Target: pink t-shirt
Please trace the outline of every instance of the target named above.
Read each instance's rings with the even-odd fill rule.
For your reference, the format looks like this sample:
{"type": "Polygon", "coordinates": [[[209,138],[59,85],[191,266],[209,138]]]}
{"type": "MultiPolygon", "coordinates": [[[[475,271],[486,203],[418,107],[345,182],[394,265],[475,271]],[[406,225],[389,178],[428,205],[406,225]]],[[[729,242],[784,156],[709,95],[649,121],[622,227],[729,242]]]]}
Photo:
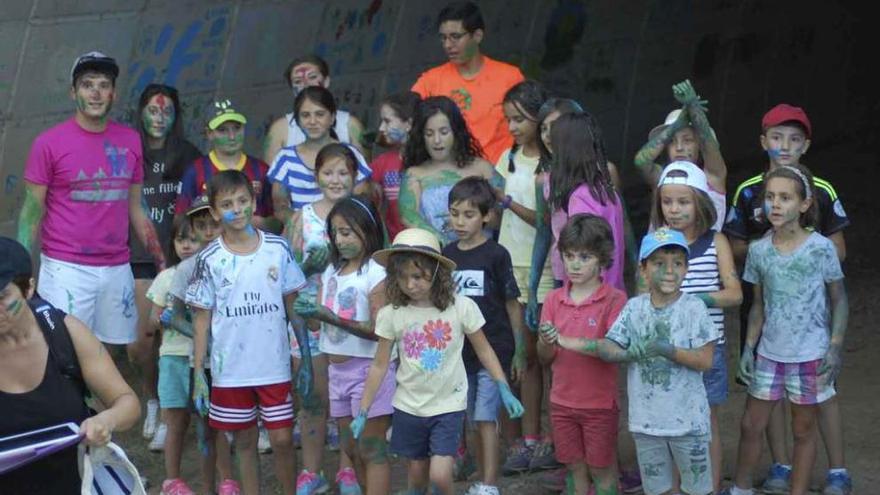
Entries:
{"type": "MultiPolygon", "coordinates": [[[[557,247],[557,241],[562,230],[570,216],[581,213],[589,213],[602,217],[610,224],[614,243],[613,259],[611,266],[603,275],[603,280],[609,283],[616,288],[625,291],[623,276],[625,242],[624,238],[622,201],[619,195],[615,193],[615,202],[609,202],[603,205],[598,198],[594,197],[586,184],[581,184],[571,194],[568,201],[568,213],[559,208],[551,213],[551,226],[553,237],[550,256],[553,273],[556,280],[568,281],[562,259],[557,247]]],[[[544,191],[545,199],[549,197],[550,177],[544,182],[544,191]]]]}
{"type": "MultiPolygon", "coordinates": [[[[617,380],[618,372],[616,364],[605,362],[600,359],[557,347],[552,365],[553,378],[550,396],[550,402],[567,407],[581,409],[613,409],[617,407],[617,380]]],[[[617,318],[627,300],[625,293],[604,283],[587,299],[577,304],[569,298],[570,284],[549,292],[543,305],[540,321],[552,323],[563,337],[599,339],[604,337],[617,318]]]]}
{"type": "Polygon", "coordinates": [[[129,262],[129,190],[131,185],[143,183],[143,162],[141,139],[135,130],[110,120],[105,130],[99,133],[90,132],[82,128],[72,118],[43,132],[34,140],[26,163],[24,179],[30,183],[46,186],[45,214],[41,223],[40,234],[43,254],[54,259],[85,265],[100,266],[120,265],[129,262]]]}

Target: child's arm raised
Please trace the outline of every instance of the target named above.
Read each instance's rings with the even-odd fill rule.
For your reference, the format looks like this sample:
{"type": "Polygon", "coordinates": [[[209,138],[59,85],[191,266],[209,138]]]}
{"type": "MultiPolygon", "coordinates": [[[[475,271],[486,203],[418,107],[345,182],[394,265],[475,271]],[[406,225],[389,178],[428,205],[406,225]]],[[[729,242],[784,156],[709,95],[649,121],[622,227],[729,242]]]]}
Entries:
{"type": "Polygon", "coordinates": [[[481,328],[476,331],[466,335],[483,367],[488,371],[497,384],[501,398],[510,418],[515,418],[520,417],[523,413],[523,407],[519,400],[513,395],[508,384],[502,368],[494,351],[485,336],[481,328]]]}
{"type": "Polygon", "coordinates": [[[367,418],[367,414],[372,404],[376,394],[383,381],[388,369],[392,351],[393,341],[379,336],[377,350],[370,367],[365,384],[358,414],[351,424],[351,428],[354,438],[357,439],[363,430],[367,418]]]}
{"type": "Polygon", "coordinates": [[[665,148],[676,132],[688,124],[688,112],[682,111],[677,119],[671,124],[667,126],[655,136],[646,143],[637,153],[634,158],[634,164],[641,172],[646,182],[653,188],[656,184],[659,178],[661,170],[660,166],[655,163],[657,159],[663,152],[665,148]]]}
{"type": "Polygon", "coordinates": [[[676,100],[683,104],[700,141],[700,147],[704,168],[710,185],[718,192],[725,192],[726,187],[727,169],[726,164],[720,152],[720,146],[706,116],[705,106],[707,102],[700,99],[689,80],[686,80],[673,86],[673,92],[676,100]]]}
{"type": "Polygon", "coordinates": [[[848,315],[849,311],[848,298],[844,285],[843,278],[826,284],[831,304],[831,337],[828,349],[818,369],[819,375],[823,377],[828,384],[834,383],[840,371],[842,364],[840,353],[843,343],[848,323],[848,315]]]}
{"type": "Polygon", "coordinates": [[[386,305],[385,288],[384,280],[374,287],[369,293],[370,317],[369,321],[358,321],[342,318],[337,315],[321,303],[320,296],[322,292],[320,288],[314,296],[304,294],[298,297],[294,305],[294,311],[305,319],[316,319],[335,326],[357,337],[375,341],[379,339],[374,333],[377,310],[386,305]]]}

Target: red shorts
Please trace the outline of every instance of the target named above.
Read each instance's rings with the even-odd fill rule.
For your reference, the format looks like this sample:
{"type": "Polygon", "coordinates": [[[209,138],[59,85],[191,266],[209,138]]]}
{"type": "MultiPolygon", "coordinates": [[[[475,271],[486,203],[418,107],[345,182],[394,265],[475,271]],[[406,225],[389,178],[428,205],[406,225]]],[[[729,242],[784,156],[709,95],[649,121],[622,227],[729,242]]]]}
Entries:
{"type": "Polygon", "coordinates": [[[292,428],[294,414],[291,393],[291,381],[276,384],[244,387],[212,387],[210,395],[209,426],[215,429],[225,431],[233,431],[247,429],[256,425],[258,412],[266,429],[292,428]]]}
{"type": "Polygon", "coordinates": [[[553,438],[557,460],[564,464],[580,463],[584,462],[589,466],[601,468],[612,466],[616,461],[616,447],[618,427],[619,409],[575,409],[551,403],[550,410],[553,438]]]}

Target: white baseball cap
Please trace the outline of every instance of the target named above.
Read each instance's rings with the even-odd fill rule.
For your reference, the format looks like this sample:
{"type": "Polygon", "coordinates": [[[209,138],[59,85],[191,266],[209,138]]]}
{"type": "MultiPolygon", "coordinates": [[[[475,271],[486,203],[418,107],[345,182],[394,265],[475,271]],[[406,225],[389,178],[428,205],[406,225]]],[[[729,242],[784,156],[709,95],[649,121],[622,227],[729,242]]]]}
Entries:
{"type": "Polygon", "coordinates": [[[664,185],[673,184],[686,185],[694,188],[707,194],[709,193],[709,185],[704,171],[694,164],[686,161],[676,161],[667,165],[663,170],[657,184],[658,188],[664,185]],[[670,172],[677,172],[671,176],[670,172]]]}

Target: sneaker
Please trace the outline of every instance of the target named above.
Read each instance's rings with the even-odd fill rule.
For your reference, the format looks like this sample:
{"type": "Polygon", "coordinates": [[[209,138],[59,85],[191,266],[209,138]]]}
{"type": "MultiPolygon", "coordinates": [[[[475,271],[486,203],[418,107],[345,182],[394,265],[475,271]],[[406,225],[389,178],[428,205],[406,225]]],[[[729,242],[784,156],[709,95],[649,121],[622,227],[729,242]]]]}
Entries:
{"type": "Polygon", "coordinates": [[[771,466],[766,479],[761,487],[761,491],[765,494],[776,495],[782,495],[787,494],[790,490],[790,486],[791,468],[774,462],[771,466]]]}
{"type": "Polygon", "coordinates": [[[156,399],[151,399],[147,401],[146,410],[143,426],[142,433],[143,438],[147,440],[152,439],[157,429],[158,418],[159,414],[159,401],[156,399]]]}
{"type": "Polygon", "coordinates": [[[826,484],[823,490],[823,495],[850,495],[852,492],[852,480],[850,476],[847,472],[837,473],[833,473],[829,472],[826,478],[826,484]]]}
{"type": "Polygon", "coordinates": [[[456,454],[453,469],[453,477],[454,481],[465,481],[473,474],[477,471],[475,460],[469,452],[466,451],[463,453],[456,454]]]}
{"type": "Polygon", "coordinates": [[[297,449],[301,448],[302,443],[301,442],[301,432],[300,421],[294,418],[294,423],[292,435],[292,440],[294,448],[297,449]]]}
{"type": "Polygon", "coordinates": [[[502,474],[507,476],[529,470],[530,462],[535,450],[535,445],[526,445],[521,439],[509,449],[506,459],[502,467],[502,474]]]}
{"type": "Polygon", "coordinates": [[[619,477],[619,485],[622,492],[626,494],[633,494],[642,491],[642,485],[640,473],[637,469],[633,470],[622,470],[619,477]]]}
{"type": "Polygon", "coordinates": [[[261,454],[268,454],[272,452],[271,444],[268,433],[264,426],[260,425],[258,428],[258,452],[261,454]]]}
{"type": "Polygon", "coordinates": [[[241,495],[241,490],[240,486],[238,482],[232,479],[224,479],[218,486],[217,491],[217,495],[241,495]]]}
{"type": "Polygon", "coordinates": [[[335,419],[329,419],[326,424],[326,438],[325,442],[328,450],[333,451],[339,451],[339,435],[338,424],[335,419]]]}
{"type": "Polygon", "coordinates": [[[531,470],[539,470],[556,469],[562,466],[555,458],[555,450],[551,441],[545,441],[538,444],[535,448],[528,467],[531,470]]]}
{"type": "Polygon", "coordinates": [[[471,485],[465,495],[500,495],[499,489],[495,486],[488,485],[481,483],[476,483],[471,485]]]}
{"type": "Polygon", "coordinates": [[[354,469],[347,467],[339,471],[336,476],[335,479],[339,495],[362,495],[362,491],[357,479],[354,469]]]}
{"type": "Polygon", "coordinates": [[[148,449],[152,452],[162,452],[164,449],[165,440],[167,435],[167,425],[164,423],[160,423],[153,436],[149,444],[148,449]]]}
{"type": "Polygon", "coordinates": [[[309,495],[328,492],[330,486],[326,479],[319,473],[315,473],[303,470],[296,479],[296,495],[309,495]]]}
{"type": "Polygon", "coordinates": [[[161,489],[160,495],[195,495],[195,492],[181,479],[178,478],[174,479],[167,479],[163,481],[161,489]]]}
{"type": "Polygon", "coordinates": [[[563,468],[561,469],[552,470],[540,475],[539,482],[540,486],[547,490],[557,492],[561,492],[566,489],[567,475],[567,469],[563,468]]]}

